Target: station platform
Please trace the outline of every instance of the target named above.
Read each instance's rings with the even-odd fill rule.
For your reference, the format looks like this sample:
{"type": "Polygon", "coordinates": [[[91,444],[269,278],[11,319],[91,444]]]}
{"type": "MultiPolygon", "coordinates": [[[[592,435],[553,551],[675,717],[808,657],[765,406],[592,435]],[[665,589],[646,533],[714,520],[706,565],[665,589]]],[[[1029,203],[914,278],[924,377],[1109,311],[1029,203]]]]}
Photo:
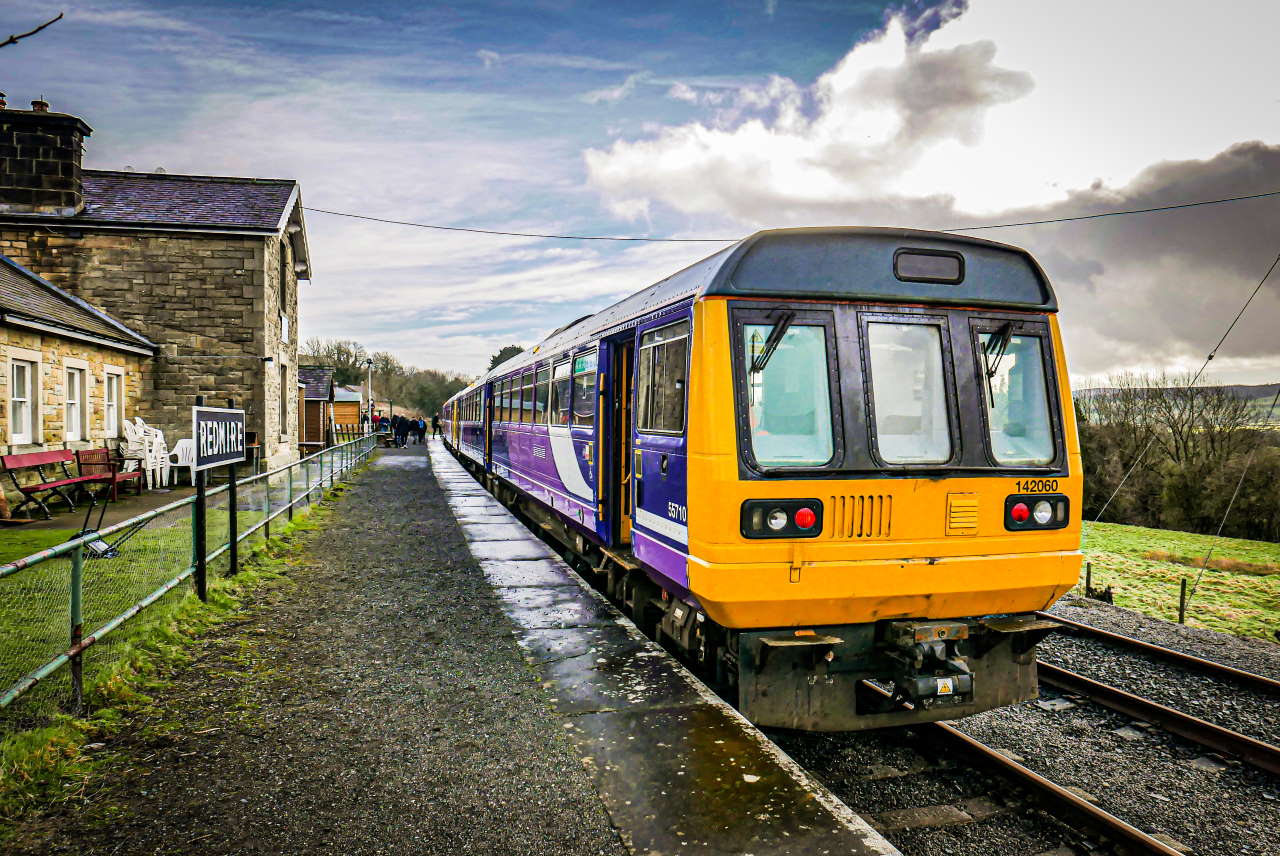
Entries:
{"type": "Polygon", "coordinates": [[[471,551],[514,626],[518,644],[544,684],[574,746],[593,779],[605,809],[625,848],[633,854],[898,854],[897,850],[668,654],[648,638],[496,500],[435,440],[428,448],[433,470],[471,551]]]}

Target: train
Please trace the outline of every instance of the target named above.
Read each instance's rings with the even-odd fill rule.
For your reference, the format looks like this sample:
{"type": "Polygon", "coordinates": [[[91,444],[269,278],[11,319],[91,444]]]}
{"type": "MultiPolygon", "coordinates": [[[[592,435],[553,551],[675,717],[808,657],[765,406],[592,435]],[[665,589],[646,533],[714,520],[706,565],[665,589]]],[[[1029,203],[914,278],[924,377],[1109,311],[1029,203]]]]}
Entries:
{"type": "Polygon", "coordinates": [[[879,227],[824,227],[762,230],[604,309],[563,326],[451,397],[440,410],[445,445],[490,491],[549,538],[644,630],[672,650],[759,726],[815,731],[853,731],[956,718],[1036,697],[1036,647],[1055,624],[1037,615],[1077,583],[1081,562],[1081,461],[1055,294],[1041,266],[1022,248],[950,233],[879,227]]]}

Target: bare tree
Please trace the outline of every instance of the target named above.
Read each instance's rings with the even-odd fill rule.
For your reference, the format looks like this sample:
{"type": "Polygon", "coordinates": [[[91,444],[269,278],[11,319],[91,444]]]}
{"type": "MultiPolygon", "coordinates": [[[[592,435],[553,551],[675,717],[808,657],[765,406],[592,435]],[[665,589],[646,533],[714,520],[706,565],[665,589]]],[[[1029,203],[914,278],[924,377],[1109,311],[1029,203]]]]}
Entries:
{"type": "Polygon", "coordinates": [[[31,37],[60,20],[64,17],[64,13],[60,12],[57,16],[51,19],[29,31],[18,34],[12,34],[6,39],[0,42],[0,48],[6,47],[15,44],[24,39],[31,37]]]}

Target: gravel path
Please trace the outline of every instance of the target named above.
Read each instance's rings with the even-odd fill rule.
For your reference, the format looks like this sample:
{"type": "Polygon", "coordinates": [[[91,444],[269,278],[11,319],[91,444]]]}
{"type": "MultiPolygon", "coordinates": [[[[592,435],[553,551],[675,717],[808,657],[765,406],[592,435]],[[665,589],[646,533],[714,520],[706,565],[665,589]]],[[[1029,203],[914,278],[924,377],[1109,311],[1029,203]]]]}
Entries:
{"type": "Polygon", "coordinates": [[[331,526],[310,538],[305,564],[290,573],[296,585],[272,591],[245,625],[208,642],[205,654],[161,703],[181,728],[177,739],[147,740],[143,729],[115,747],[111,781],[79,811],[30,825],[6,851],[16,854],[299,854],[625,854],[585,770],[566,740],[564,724],[513,642],[510,626],[467,549],[427,465],[422,446],[384,454],[340,503],[331,526]]]}
{"type": "Polygon", "coordinates": [[[1084,598],[1069,596],[1063,598],[1048,611],[1053,614],[1191,654],[1280,680],[1280,644],[1260,639],[1239,637],[1205,628],[1192,627],[1144,615],[1135,611],[1084,598]]]}

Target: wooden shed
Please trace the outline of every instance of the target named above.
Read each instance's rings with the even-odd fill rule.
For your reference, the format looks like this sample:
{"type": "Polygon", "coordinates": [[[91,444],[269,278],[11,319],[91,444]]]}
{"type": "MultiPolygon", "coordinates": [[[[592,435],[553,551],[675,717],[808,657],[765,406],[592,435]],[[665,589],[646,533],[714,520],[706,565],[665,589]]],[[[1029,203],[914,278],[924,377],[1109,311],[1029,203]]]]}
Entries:
{"type": "Polygon", "coordinates": [[[298,370],[300,384],[304,384],[303,397],[304,408],[301,427],[300,452],[305,455],[327,447],[330,437],[329,429],[333,421],[332,408],[334,399],[333,368],[318,366],[301,366],[298,370]]]}
{"type": "Polygon", "coordinates": [[[334,423],[349,430],[358,429],[362,407],[362,390],[358,388],[345,386],[334,386],[333,419],[334,423]]]}

